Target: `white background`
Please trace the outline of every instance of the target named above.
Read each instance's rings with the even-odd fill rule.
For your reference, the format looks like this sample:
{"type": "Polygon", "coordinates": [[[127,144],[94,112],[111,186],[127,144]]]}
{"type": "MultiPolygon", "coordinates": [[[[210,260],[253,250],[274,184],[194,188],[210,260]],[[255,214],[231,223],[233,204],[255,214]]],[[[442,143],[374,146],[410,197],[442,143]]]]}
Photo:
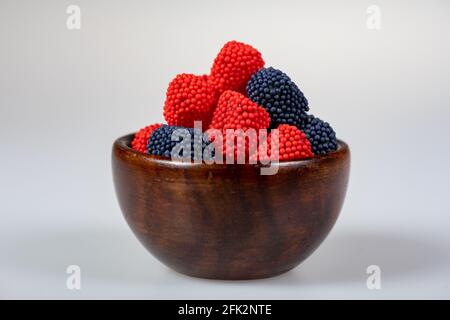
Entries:
{"type": "Polygon", "coordinates": [[[226,298],[369,298],[450,298],[449,126],[450,112],[450,3],[446,1],[153,1],[15,1],[0,0],[0,215],[0,298],[226,298]],[[167,269],[143,249],[126,225],[115,198],[110,169],[110,149],[114,139],[148,124],[163,121],[162,110],[167,83],[178,73],[207,73],[215,55],[225,42],[234,39],[250,43],[261,51],[268,66],[280,68],[296,81],[310,101],[312,113],[330,122],[340,138],[348,142],[352,151],[352,170],[346,202],[336,225],[321,247],[306,261],[292,272],[267,280],[231,282],[203,280],[186,277],[167,269]],[[66,266],[78,264],[82,271],[82,289],[74,292],[66,288],[66,266]],[[382,290],[368,290],[366,286],[366,267],[372,264],[381,266],[382,290]],[[81,7],[81,30],[69,31],[66,27],[66,9],[71,3],[81,7]],[[368,30],[366,8],[372,4],[378,5],[382,13],[381,30],[368,30]]]}

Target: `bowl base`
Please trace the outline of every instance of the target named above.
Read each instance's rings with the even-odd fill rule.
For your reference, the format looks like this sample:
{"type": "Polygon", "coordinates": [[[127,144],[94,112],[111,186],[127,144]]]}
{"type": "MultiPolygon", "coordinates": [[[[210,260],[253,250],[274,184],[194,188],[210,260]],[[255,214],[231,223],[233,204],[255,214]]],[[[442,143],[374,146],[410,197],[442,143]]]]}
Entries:
{"type": "Polygon", "coordinates": [[[282,275],[291,271],[297,267],[291,267],[291,268],[284,270],[276,272],[260,275],[253,274],[241,275],[228,276],[214,275],[204,275],[186,272],[179,271],[168,267],[168,269],[179,274],[193,278],[209,280],[230,281],[240,281],[261,280],[276,277],[282,275]]]}

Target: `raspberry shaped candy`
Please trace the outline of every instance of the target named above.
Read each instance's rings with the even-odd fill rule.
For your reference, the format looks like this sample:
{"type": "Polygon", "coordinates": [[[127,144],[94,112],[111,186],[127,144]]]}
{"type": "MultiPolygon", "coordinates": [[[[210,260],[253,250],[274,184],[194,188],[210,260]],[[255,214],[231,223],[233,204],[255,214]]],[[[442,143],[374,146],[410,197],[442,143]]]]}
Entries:
{"type": "Polygon", "coordinates": [[[264,66],[264,60],[263,60],[260,52],[251,46],[237,41],[230,41],[225,44],[215,59],[210,72],[210,81],[217,90],[219,95],[226,90],[233,90],[241,93],[245,93],[245,87],[248,81],[253,74],[264,66]]]}
{"type": "Polygon", "coordinates": [[[250,144],[250,136],[254,137],[252,146],[256,148],[258,133],[258,129],[266,129],[270,124],[270,119],[269,115],[265,109],[250,100],[243,95],[237,92],[227,90],[220,96],[217,107],[214,113],[210,129],[220,129],[222,132],[223,155],[224,153],[228,159],[247,159],[249,154],[250,144]],[[227,128],[235,130],[234,132],[227,132],[227,128]],[[249,129],[254,129],[253,135],[250,134],[249,129]]]}
{"type": "Polygon", "coordinates": [[[136,133],[133,140],[131,144],[133,149],[146,154],[148,141],[153,132],[161,126],[163,125],[161,124],[152,124],[141,129],[136,133]]]}
{"type": "MultiPolygon", "coordinates": [[[[266,143],[258,148],[258,156],[259,160],[276,160],[278,155],[279,162],[280,161],[298,160],[315,157],[311,149],[311,145],[305,134],[295,126],[285,124],[281,124],[276,133],[273,129],[268,137],[266,143]],[[273,140],[276,134],[278,137],[278,147],[273,140]]],[[[251,158],[255,160],[255,154],[251,158]]]]}
{"type": "Polygon", "coordinates": [[[302,129],[306,135],[311,144],[313,153],[317,155],[321,155],[329,153],[337,149],[337,143],[336,136],[335,132],[329,123],[325,122],[318,118],[313,116],[314,115],[309,115],[307,119],[302,126],[302,129]]]}
{"type": "Polygon", "coordinates": [[[179,152],[177,155],[188,159],[201,159],[205,148],[211,142],[203,140],[203,134],[200,130],[192,128],[186,128],[175,126],[162,125],[161,127],[155,130],[148,141],[147,150],[149,154],[156,155],[168,158],[171,158],[172,151],[176,146],[180,147],[179,152]],[[172,134],[179,129],[176,133],[179,139],[172,140],[172,134]],[[182,154],[183,149],[186,150],[190,150],[190,154],[182,154]]]}
{"type": "Polygon", "coordinates": [[[166,99],[164,107],[164,115],[165,119],[169,125],[173,126],[194,127],[194,121],[202,121],[204,128],[209,125],[215,104],[215,90],[207,81],[208,76],[199,76],[191,74],[179,74],[171,81],[166,93],[166,99]]]}
{"type": "Polygon", "coordinates": [[[250,100],[240,93],[228,90],[223,92],[219,99],[218,103],[213,115],[212,121],[209,127],[216,129],[241,129],[245,131],[249,128],[258,129],[266,129],[270,124],[270,119],[269,115],[265,109],[250,100]]]}
{"type": "Polygon", "coordinates": [[[307,100],[296,84],[283,72],[272,67],[268,67],[260,70],[253,75],[247,85],[246,89],[249,99],[262,106],[269,112],[272,121],[270,126],[275,129],[280,124],[287,124],[294,125],[300,128],[307,117],[306,113],[309,109],[307,100]]]}

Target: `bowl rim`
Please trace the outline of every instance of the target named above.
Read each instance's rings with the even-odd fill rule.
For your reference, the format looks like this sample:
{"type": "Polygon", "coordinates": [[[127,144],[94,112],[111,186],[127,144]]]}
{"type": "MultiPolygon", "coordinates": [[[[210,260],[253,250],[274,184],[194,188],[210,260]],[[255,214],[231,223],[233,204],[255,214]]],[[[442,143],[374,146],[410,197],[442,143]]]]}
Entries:
{"type": "MultiPolygon", "coordinates": [[[[248,163],[242,164],[216,164],[218,163],[207,164],[203,162],[199,163],[193,162],[171,161],[173,160],[160,156],[152,155],[143,153],[136,150],[132,149],[131,144],[132,139],[136,133],[129,133],[116,139],[113,144],[113,150],[116,149],[142,161],[154,163],[165,166],[176,167],[193,167],[204,166],[210,168],[222,168],[225,166],[238,166],[242,167],[249,166],[263,167],[266,166],[260,163],[252,164],[248,163]]],[[[312,158],[303,159],[299,160],[279,161],[278,166],[280,167],[304,164],[311,164],[338,157],[342,154],[349,152],[348,144],[342,140],[337,139],[338,147],[335,151],[322,155],[316,155],[312,158]]]]}

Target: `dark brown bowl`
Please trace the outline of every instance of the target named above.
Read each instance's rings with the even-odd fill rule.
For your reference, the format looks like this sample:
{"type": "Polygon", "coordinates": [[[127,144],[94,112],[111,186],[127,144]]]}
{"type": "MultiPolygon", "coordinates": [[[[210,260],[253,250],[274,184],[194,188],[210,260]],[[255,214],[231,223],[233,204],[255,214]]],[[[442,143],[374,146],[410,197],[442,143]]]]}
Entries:
{"type": "Polygon", "coordinates": [[[254,279],[274,276],[294,268],[314,251],[328,234],[335,222],[343,204],[349,178],[350,152],[346,143],[340,140],[337,152],[307,160],[282,162],[276,175],[260,175],[260,165],[199,164],[176,162],[139,153],[129,148],[133,135],[127,135],[116,140],[113,146],[112,159],[114,183],[120,206],[127,222],[140,241],[152,254],[169,267],[181,273],[197,277],[219,279],[254,279]]]}

